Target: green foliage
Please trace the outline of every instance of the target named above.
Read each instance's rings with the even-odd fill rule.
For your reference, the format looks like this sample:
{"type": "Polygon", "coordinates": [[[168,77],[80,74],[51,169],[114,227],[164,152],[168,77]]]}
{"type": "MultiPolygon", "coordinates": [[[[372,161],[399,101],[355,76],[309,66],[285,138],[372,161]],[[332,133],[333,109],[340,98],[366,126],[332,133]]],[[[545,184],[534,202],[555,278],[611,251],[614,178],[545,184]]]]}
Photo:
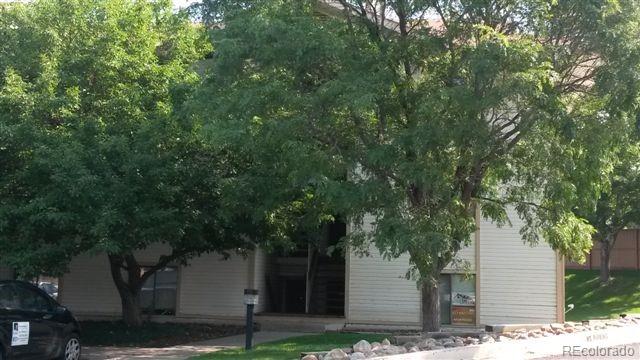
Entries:
{"type": "Polygon", "coordinates": [[[0,145],[0,259],[24,275],[63,272],[73,256],[85,252],[123,256],[155,244],[165,244],[169,249],[163,261],[183,262],[201,252],[234,250],[247,244],[235,231],[242,232],[244,221],[230,225],[239,218],[220,195],[234,169],[234,163],[198,135],[201,124],[186,115],[184,108],[200,79],[192,66],[212,50],[204,29],[191,23],[186,14],[173,12],[170,1],[90,0],[41,1],[0,4],[0,145]]]}
{"type": "Polygon", "coordinates": [[[271,212],[288,220],[305,209],[312,227],[330,213],[348,217],[353,225],[346,242],[353,250],[367,253],[372,243],[389,259],[408,252],[418,280],[434,281],[439,273],[469,241],[475,226],[476,211],[501,225],[508,224],[507,210],[513,207],[526,222],[522,230],[523,240],[533,244],[543,239],[570,258],[581,259],[588,248],[594,228],[573,212],[577,207],[590,206],[607,185],[601,175],[611,172],[615,139],[629,124],[629,115],[635,112],[638,81],[638,3],[634,1],[513,0],[503,1],[377,1],[346,0],[332,8],[311,1],[291,2],[271,1],[211,2],[218,6],[233,4],[232,11],[220,12],[225,26],[212,32],[216,49],[210,76],[199,96],[208,101],[199,114],[208,120],[213,140],[245,155],[253,168],[244,178],[260,200],[260,212],[271,212]]]}

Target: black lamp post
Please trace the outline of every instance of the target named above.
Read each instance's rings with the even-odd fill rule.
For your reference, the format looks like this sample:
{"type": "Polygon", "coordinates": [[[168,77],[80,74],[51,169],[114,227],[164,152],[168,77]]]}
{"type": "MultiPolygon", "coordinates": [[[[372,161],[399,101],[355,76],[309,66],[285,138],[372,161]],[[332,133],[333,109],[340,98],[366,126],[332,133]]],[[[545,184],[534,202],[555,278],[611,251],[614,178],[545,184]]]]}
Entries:
{"type": "Polygon", "coordinates": [[[244,289],[244,302],[247,306],[246,315],[246,335],[245,350],[249,350],[252,348],[253,328],[253,319],[254,307],[258,302],[259,295],[258,294],[258,290],[254,289],[244,289]]]}

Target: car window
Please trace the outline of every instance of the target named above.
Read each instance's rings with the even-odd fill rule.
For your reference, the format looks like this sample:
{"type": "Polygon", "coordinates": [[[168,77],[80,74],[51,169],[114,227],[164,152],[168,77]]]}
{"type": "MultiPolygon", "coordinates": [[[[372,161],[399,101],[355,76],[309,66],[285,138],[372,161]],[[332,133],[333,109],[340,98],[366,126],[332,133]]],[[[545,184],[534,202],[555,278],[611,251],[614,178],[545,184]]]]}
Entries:
{"type": "Polygon", "coordinates": [[[20,305],[19,299],[17,294],[13,286],[8,284],[0,285],[0,308],[10,310],[19,309],[20,305]]]}
{"type": "Polygon", "coordinates": [[[42,312],[48,312],[52,310],[52,306],[50,300],[46,297],[37,291],[23,286],[16,286],[15,288],[18,298],[21,310],[29,311],[42,312]]]}

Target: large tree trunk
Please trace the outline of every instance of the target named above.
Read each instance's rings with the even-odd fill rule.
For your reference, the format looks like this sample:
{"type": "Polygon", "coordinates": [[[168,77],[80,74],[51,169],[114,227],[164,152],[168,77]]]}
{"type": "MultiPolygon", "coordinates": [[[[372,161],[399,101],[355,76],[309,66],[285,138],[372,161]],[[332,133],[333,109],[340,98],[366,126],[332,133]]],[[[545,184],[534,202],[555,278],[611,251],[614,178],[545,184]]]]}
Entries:
{"type": "Polygon", "coordinates": [[[120,293],[122,308],[122,317],[124,322],[128,325],[134,327],[140,327],[143,323],[140,305],[139,292],[134,294],[135,293],[124,291],[126,292],[118,292],[120,293]]]}
{"type": "Polygon", "coordinates": [[[110,267],[112,277],[121,299],[123,321],[128,325],[134,327],[138,327],[143,324],[139,296],[142,286],[146,277],[143,277],[142,270],[132,255],[124,256],[109,255],[110,267]],[[125,281],[122,270],[126,270],[127,280],[125,281]]]}
{"type": "Polygon", "coordinates": [[[439,289],[437,281],[424,281],[422,287],[422,332],[435,332],[440,331],[440,306],[439,289]]]}
{"type": "Polygon", "coordinates": [[[610,280],[610,256],[614,243],[615,235],[607,235],[600,243],[601,246],[600,251],[600,280],[603,284],[610,280]]]}

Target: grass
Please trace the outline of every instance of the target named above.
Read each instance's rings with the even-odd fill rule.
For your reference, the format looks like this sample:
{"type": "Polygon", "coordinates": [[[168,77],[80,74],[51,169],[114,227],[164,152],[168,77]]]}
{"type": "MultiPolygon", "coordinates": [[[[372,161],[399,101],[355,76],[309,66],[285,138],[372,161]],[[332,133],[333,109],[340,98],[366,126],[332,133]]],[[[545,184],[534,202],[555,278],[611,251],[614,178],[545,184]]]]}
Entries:
{"type": "Polygon", "coordinates": [[[253,350],[247,352],[241,349],[232,349],[199,356],[189,360],[207,360],[211,359],[218,360],[284,360],[299,359],[300,352],[316,352],[330,350],[334,348],[340,348],[349,347],[360,340],[364,339],[371,342],[376,341],[380,341],[389,336],[388,334],[369,334],[347,333],[325,333],[327,334],[299,336],[255,346],[253,350]]]}
{"type": "Polygon", "coordinates": [[[640,271],[612,271],[612,279],[609,283],[601,285],[598,277],[600,273],[596,270],[566,270],[566,304],[574,304],[575,308],[566,314],[567,320],[576,321],[591,319],[617,317],[623,313],[640,313],[640,271]]]}
{"type": "Polygon", "coordinates": [[[154,323],[148,322],[137,328],[130,327],[120,321],[81,321],[82,338],[84,345],[93,346],[151,347],[162,347],[182,344],[194,341],[205,340],[244,333],[243,327],[232,325],[195,324],[181,323],[154,323]]]}

